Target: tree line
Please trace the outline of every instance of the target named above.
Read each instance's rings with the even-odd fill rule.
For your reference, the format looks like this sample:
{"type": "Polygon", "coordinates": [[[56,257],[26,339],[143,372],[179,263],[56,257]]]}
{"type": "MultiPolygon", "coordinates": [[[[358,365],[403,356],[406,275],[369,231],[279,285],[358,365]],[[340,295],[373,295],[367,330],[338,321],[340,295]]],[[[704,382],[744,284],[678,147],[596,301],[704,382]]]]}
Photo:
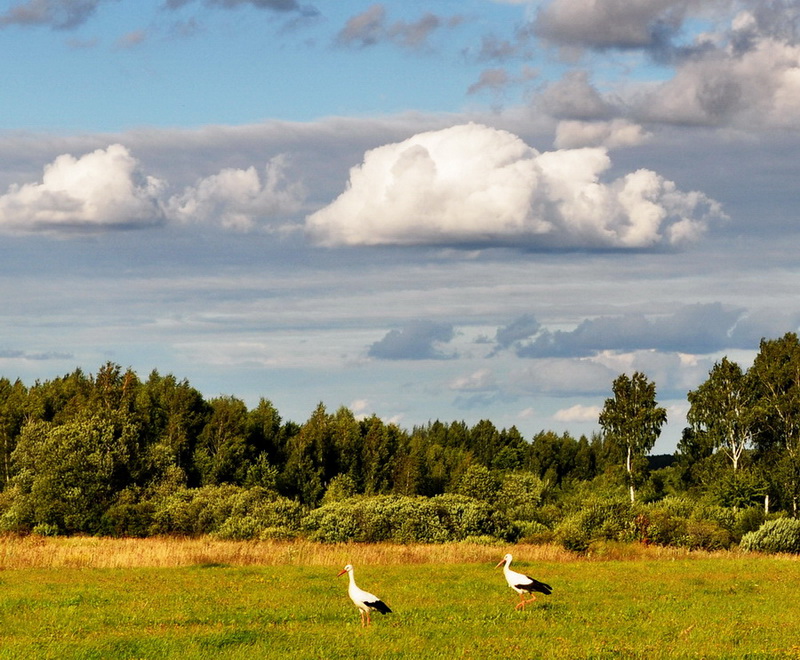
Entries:
{"type": "Polygon", "coordinates": [[[358,418],[344,406],[331,413],[321,402],[304,423],[283,420],[275,406],[264,397],[252,409],[233,395],[207,399],[187,381],[154,370],[145,378],[110,362],[91,375],[79,369],[61,377],[27,386],[19,380],[0,379],[0,531],[21,533],[145,535],[163,533],[213,533],[244,538],[305,534],[324,540],[399,538],[418,540],[473,537],[554,539],[580,546],[593,537],[654,539],[657,531],[651,520],[661,509],[684,521],[665,542],[688,538],[691,518],[718,526],[699,536],[733,542],[769,517],[787,513],[796,518],[800,485],[800,343],[793,332],[778,339],[762,340],[755,360],[747,371],[726,357],[713,366],[706,381],[689,393],[688,425],[673,456],[648,456],[666,420],[666,410],[658,405],[655,384],[640,372],[616,378],[598,420],[601,431],[588,437],[544,430],[527,440],[515,427],[498,429],[492,422],[434,421],[406,430],[375,417],[358,418]]]}

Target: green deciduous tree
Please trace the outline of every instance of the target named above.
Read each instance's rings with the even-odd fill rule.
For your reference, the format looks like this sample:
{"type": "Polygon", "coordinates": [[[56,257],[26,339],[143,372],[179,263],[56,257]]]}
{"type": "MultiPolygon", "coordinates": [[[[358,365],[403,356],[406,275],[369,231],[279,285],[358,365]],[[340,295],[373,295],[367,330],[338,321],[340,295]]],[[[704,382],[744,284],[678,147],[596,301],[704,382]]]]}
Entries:
{"type": "Polygon", "coordinates": [[[374,415],[368,419],[361,422],[364,436],[363,449],[364,492],[368,495],[387,494],[393,491],[398,467],[402,463],[401,448],[402,433],[396,425],[385,425],[381,419],[374,415]]]}
{"type": "Polygon", "coordinates": [[[15,529],[34,529],[38,526],[50,530],[69,533],[94,533],[99,529],[102,516],[116,494],[127,485],[130,448],[134,446],[138,428],[128,423],[119,424],[100,414],[58,425],[46,422],[33,422],[25,426],[12,456],[19,473],[11,480],[15,499],[3,525],[15,529]]]}
{"type": "Polygon", "coordinates": [[[288,438],[287,429],[282,423],[281,416],[271,401],[261,397],[256,407],[248,413],[247,426],[248,443],[253,447],[257,454],[266,454],[266,460],[273,465],[283,464],[285,460],[286,444],[288,438]]]}
{"type": "Polygon", "coordinates": [[[227,396],[213,399],[209,402],[211,406],[211,415],[198,437],[194,455],[195,468],[200,475],[201,485],[217,485],[225,483],[240,484],[244,481],[251,457],[247,441],[247,408],[243,401],[234,397],[227,396]]]}
{"type": "Polygon", "coordinates": [[[491,502],[495,500],[500,488],[500,482],[496,475],[491,472],[486,466],[480,463],[471,463],[464,472],[456,485],[455,492],[472,498],[491,502]]]}
{"type": "Polygon", "coordinates": [[[336,474],[336,454],[333,430],[333,417],[327,413],[325,406],[321,402],[307,421],[289,441],[287,445],[287,458],[284,471],[281,477],[282,490],[292,497],[297,497],[303,503],[310,506],[317,506],[322,498],[328,483],[336,474]]]}
{"type": "MultiPolygon", "coordinates": [[[[333,441],[335,456],[332,470],[337,474],[344,474],[348,475],[358,492],[363,492],[364,476],[364,440],[362,436],[362,428],[352,411],[346,407],[342,406],[337,411],[331,421],[331,432],[333,441]]],[[[334,474],[329,474],[328,479],[332,478],[334,474]]]]}
{"type": "Polygon", "coordinates": [[[631,503],[635,501],[635,487],[637,480],[641,475],[637,465],[637,458],[643,458],[651,450],[660,434],[661,428],[667,419],[666,409],[657,405],[655,383],[649,381],[643,373],[636,371],[631,378],[623,373],[615,379],[612,385],[613,398],[606,399],[603,409],[600,414],[599,423],[607,438],[624,449],[626,458],[625,465],[628,477],[631,503]]]}
{"type": "Polygon", "coordinates": [[[576,457],[578,449],[578,442],[568,433],[558,434],[552,431],[541,431],[534,436],[528,450],[528,467],[546,482],[552,485],[559,485],[571,475],[576,466],[576,457]]]}
{"type": "Polygon", "coordinates": [[[204,427],[212,410],[200,393],[185,380],[179,381],[172,375],[162,376],[154,370],[140,389],[136,406],[139,415],[143,422],[143,430],[146,434],[148,479],[162,480],[170,473],[173,480],[175,468],[183,473],[185,479],[194,472],[192,461],[197,439],[204,427]]]}
{"type": "Polygon", "coordinates": [[[11,457],[14,450],[27,413],[27,389],[19,379],[12,384],[7,378],[0,378],[0,489],[4,489],[13,475],[13,470],[11,457]]]}
{"type": "Polygon", "coordinates": [[[760,349],[748,373],[752,380],[755,398],[753,419],[754,431],[754,440],[760,452],[762,461],[769,463],[769,471],[774,479],[782,486],[780,490],[789,501],[794,515],[798,514],[798,499],[800,495],[800,342],[796,333],[788,333],[778,340],[761,340],[760,349]]]}
{"type": "Polygon", "coordinates": [[[721,449],[730,461],[734,472],[739,469],[742,455],[752,438],[752,420],[754,397],[754,392],[745,374],[739,365],[725,357],[710,370],[708,379],[696,389],[688,393],[688,400],[690,404],[687,420],[695,433],[705,435],[716,449],[721,449]]]}

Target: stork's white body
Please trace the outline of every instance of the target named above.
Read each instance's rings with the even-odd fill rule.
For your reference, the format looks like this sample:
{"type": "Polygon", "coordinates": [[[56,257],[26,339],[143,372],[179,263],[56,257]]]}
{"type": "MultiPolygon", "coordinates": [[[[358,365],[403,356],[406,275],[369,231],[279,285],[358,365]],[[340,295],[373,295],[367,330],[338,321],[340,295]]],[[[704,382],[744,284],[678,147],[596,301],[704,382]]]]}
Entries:
{"type": "Polygon", "coordinates": [[[352,565],[348,564],[339,574],[340,576],[346,573],[349,575],[349,581],[348,594],[349,596],[360,612],[362,627],[371,624],[370,611],[376,611],[382,614],[391,613],[392,611],[382,600],[373,594],[362,589],[356,585],[354,578],[352,565]]]}
{"type": "Polygon", "coordinates": [[[505,578],[510,588],[520,595],[520,602],[516,605],[515,609],[524,609],[526,604],[535,601],[536,597],[532,592],[539,592],[548,595],[553,591],[549,585],[534,579],[526,575],[510,569],[510,565],[513,558],[511,554],[506,554],[497,566],[503,565],[503,570],[505,578]],[[525,594],[529,594],[531,598],[525,600],[525,594]]]}

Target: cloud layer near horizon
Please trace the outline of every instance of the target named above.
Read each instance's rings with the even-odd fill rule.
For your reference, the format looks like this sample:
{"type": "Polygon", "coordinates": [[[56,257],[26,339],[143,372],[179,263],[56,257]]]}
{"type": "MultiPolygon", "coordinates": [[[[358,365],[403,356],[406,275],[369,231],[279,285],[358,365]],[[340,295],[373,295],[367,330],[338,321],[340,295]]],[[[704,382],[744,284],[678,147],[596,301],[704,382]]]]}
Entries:
{"type": "MultiPolygon", "coordinates": [[[[681,192],[673,182],[644,167],[609,181],[601,180],[613,163],[604,146],[539,152],[512,133],[473,122],[416,134],[408,139],[366,151],[362,165],[351,169],[349,187],[336,200],[306,218],[306,234],[316,245],[458,245],[474,247],[511,246],[534,248],[624,249],[675,247],[698,240],[723,213],[718,203],[699,191],[681,192]]],[[[138,159],[121,143],[78,156],[63,154],[44,167],[41,181],[10,185],[0,199],[0,228],[17,233],[40,232],[67,233],[152,226],[166,223],[211,225],[241,231],[277,227],[276,219],[300,228],[299,212],[308,198],[304,181],[287,176],[287,157],[273,156],[263,169],[227,167],[177,191],[166,180],[147,174],[138,159]]]]}
{"type": "Polygon", "coordinates": [[[347,189],[331,204],[308,217],[306,227],[312,240],[321,245],[524,245],[530,247],[583,248],[648,248],[679,245],[699,239],[713,221],[725,217],[719,204],[700,192],[679,192],[674,183],[650,170],[640,169],[606,183],[600,178],[612,165],[606,148],[564,149],[539,153],[510,132],[472,123],[419,134],[407,140],[368,151],[361,165],[352,169],[347,189]]]}

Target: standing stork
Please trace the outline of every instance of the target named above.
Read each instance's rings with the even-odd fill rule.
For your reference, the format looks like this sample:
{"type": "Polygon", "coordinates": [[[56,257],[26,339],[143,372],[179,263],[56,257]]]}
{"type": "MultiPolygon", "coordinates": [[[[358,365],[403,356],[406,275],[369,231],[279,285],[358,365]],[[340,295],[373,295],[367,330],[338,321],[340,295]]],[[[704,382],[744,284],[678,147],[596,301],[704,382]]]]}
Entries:
{"type": "Polygon", "coordinates": [[[382,614],[392,613],[392,611],[385,603],[376,596],[358,587],[355,582],[353,572],[353,566],[348,563],[336,577],[339,577],[347,573],[349,577],[348,595],[359,610],[361,618],[361,626],[368,626],[371,622],[370,611],[376,611],[382,614]]]}
{"type": "Polygon", "coordinates": [[[552,594],[552,589],[549,585],[532,578],[524,574],[511,570],[510,565],[513,558],[511,554],[506,554],[502,560],[497,564],[496,568],[502,565],[504,566],[503,572],[509,587],[520,595],[520,602],[515,606],[515,610],[524,609],[526,604],[535,601],[536,597],[532,592],[538,592],[547,595],[552,594]],[[524,594],[530,594],[531,598],[526,600],[524,594]]]}

